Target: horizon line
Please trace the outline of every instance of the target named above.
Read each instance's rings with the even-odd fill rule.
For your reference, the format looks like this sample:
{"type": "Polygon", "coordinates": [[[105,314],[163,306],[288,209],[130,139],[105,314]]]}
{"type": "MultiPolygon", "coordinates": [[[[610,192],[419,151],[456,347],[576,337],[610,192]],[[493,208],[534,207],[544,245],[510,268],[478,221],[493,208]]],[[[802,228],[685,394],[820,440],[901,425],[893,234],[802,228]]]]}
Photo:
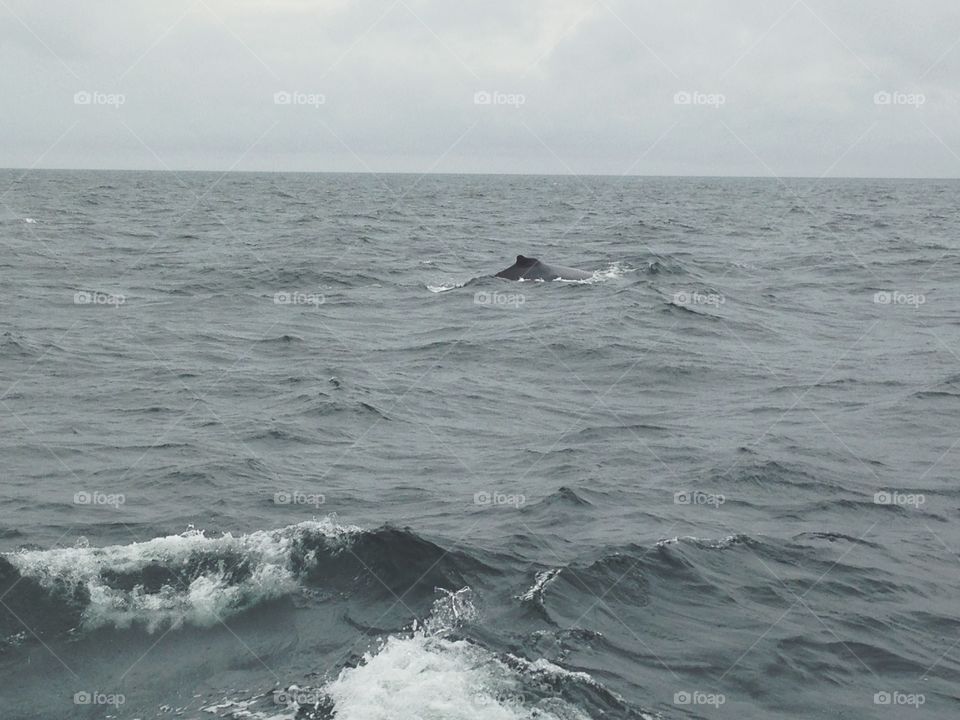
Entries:
{"type": "Polygon", "coordinates": [[[126,168],[52,167],[20,167],[0,166],[0,171],[10,171],[27,173],[36,172],[97,172],[177,174],[182,173],[206,173],[226,175],[233,174],[282,174],[351,175],[367,175],[378,176],[389,175],[423,177],[434,176],[502,176],[525,177],[590,178],[596,177],[609,178],[731,179],[802,180],[960,180],[960,176],[891,176],[869,175],[831,176],[801,175],[736,175],[667,174],[573,173],[514,172],[485,172],[479,171],[457,172],[376,171],[368,170],[251,170],[126,168]]]}

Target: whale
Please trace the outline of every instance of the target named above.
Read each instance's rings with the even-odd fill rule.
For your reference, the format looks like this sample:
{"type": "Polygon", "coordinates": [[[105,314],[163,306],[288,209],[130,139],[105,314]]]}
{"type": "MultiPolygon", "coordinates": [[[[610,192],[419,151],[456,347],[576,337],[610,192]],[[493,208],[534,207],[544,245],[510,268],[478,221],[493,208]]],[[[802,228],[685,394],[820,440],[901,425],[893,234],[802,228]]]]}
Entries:
{"type": "Polygon", "coordinates": [[[518,255],[513,265],[495,274],[496,277],[512,280],[542,280],[546,281],[559,280],[585,280],[591,278],[594,273],[569,267],[547,264],[536,258],[526,257],[522,255],[518,255]]]}

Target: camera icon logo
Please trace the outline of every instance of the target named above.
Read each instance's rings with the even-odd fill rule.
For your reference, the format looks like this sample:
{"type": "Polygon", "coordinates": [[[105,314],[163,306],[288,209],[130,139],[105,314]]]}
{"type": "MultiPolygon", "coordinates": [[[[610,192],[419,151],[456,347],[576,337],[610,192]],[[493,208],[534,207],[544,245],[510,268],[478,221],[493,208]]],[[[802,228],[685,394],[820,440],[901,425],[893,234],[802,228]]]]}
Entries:
{"type": "Polygon", "coordinates": [[[889,505],[893,503],[893,497],[891,493],[886,491],[880,491],[874,494],[874,503],[881,505],[889,505]]]}

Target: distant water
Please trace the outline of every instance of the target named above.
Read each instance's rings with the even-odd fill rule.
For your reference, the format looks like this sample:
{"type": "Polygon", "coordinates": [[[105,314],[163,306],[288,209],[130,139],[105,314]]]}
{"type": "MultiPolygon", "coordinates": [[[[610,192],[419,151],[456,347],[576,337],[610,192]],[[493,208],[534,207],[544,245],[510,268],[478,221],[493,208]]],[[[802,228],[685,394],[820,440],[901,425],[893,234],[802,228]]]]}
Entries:
{"type": "Polygon", "coordinates": [[[332,718],[339,720],[663,718],[956,718],[960,712],[960,311],[960,182],[920,181],[321,175],[1,171],[0,454],[0,718],[332,718]],[[512,283],[490,277],[522,254],[598,272],[588,283],[512,283]]]}

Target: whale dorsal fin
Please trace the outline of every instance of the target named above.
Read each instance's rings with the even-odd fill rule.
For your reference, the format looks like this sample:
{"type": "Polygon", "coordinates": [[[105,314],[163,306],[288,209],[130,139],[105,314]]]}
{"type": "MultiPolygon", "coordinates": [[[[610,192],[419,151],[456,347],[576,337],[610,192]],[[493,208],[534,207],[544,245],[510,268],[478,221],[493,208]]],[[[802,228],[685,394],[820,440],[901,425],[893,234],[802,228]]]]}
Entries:
{"type": "Polygon", "coordinates": [[[529,258],[522,255],[518,255],[516,259],[516,264],[522,266],[526,266],[534,264],[539,261],[535,258],[529,258]]]}

